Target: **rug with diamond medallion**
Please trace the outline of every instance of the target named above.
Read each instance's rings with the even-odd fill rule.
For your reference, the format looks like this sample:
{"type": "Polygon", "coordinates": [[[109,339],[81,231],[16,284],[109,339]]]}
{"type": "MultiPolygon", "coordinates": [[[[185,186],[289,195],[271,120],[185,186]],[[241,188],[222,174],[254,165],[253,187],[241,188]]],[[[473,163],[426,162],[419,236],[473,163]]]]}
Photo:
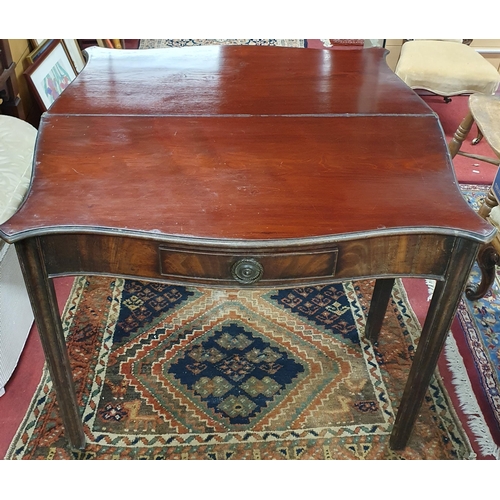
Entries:
{"type": "Polygon", "coordinates": [[[396,453],[387,448],[396,410],[408,373],[420,329],[400,282],[395,286],[379,343],[373,346],[362,338],[373,282],[368,281],[284,290],[252,291],[191,288],[100,277],[78,277],[62,316],[88,445],[84,453],[74,453],[67,447],[49,374],[45,374],[28,412],[7,454],[6,459],[432,459],[470,459],[472,450],[437,373],[433,380],[407,449],[396,453]]]}

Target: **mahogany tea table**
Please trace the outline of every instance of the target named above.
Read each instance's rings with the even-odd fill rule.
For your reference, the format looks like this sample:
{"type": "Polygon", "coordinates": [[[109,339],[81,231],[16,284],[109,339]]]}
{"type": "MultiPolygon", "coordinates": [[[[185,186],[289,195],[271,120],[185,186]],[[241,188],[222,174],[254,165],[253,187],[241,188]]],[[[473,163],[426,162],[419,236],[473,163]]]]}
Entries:
{"type": "Polygon", "coordinates": [[[437,282],[390,439],[392,449],[405,448],[480,245],[492,240],[496,231],[467,205],[458,188],[440,122],[430,108],[387,68],[384,49],[326,50],[274,47],[205,46],[199,47],[141,50],[88,49],[88,65],[42,117],[36,148],[32,184],[24,204],[12,218],[0,227],[1,238],[16,245],[67,436],[72,447],[84,449],[85,437],[51,278],[63,275],[96,274],[128,277],[179,284],[216,287],[294,287],[368,278],[377,278],[364,335],[376,342],[396,276],[434,278],[437,282]]]}

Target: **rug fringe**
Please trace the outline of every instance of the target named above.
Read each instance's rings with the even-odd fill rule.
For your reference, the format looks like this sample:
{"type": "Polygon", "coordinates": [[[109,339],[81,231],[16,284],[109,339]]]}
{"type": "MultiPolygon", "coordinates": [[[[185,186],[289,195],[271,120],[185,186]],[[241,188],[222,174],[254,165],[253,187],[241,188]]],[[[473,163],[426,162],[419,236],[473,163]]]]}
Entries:
{"type": "Polygon", "coordinates": [[[459,401],[460,407],[465,415],[468,417],[467,423],[475,437],[477,443],[481,452],[485,456],[493,456],[495,459],[500,460],[500,447],[495,443],[480,409],[470,383],[463,360],[455,340],[451,333],[447,338],[444,352],[448,367],[452,375],[452,382],[459,401]]]}
{"type": "Polygon", "coordinates": [[[436,281],[432,279],[425,279],[425,282],[427,286],[428,292],[427,302],[430,302],[432,298],[436,283],[436,281]]]}

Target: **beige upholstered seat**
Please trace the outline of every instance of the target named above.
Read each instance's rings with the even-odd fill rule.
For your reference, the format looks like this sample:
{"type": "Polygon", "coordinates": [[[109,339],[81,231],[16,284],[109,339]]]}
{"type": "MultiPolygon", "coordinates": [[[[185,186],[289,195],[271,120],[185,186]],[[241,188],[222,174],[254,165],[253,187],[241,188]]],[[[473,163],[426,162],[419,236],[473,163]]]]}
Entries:
{"type": "Polygon", "coordinates": [[[17,118],[0,115],[0,224],[8,219],[15,213],[22,201],[29,187],[32,169],[32,161],[37,130],[30,124],[17,118]]]}
{"type": "Polygon", "coordinates": [[[399,60],[395,72],[407,85],[414,89],[422,89],[427,90],[435,94],[447,97],[456,95],[477,93],[494,94],[500,85],[500,75],[494,66],[472,48],[457,41],[429,40],[413,40],[403,44],[399,60]]]}
{"type": "Polygon", "coordinates": [[[458,154],[476,159],[497,165],[500,165],[500,96],[492,95],[475,94],[470,96],[468,100],[469,108],[469,112],[456,131],[448,146],[452,159],[458,154]],[[466,138],[470,131],[474,122],[475,122],[482,136],[484,136],[489,145],[495,154],[497,158],[490,158],[471,153],[467,153],[460,151],[463,142],[466,138]]]}
{"type": "MultiPolygon", "coordinates": [[[[0,240],[0,397],[5,391],[4,387],[15,369],[33,321],[33,315],[14,246],[7,244],[0,240]]],[[[0,115],[0,222],[7,220],[16,212],[25,197],[29,187],[32,171],[32,162],[37,131],[33,126],[17,118],[0,115]]]]}
{"type": "MultiPolygon", "coordinates": [[[[458,154],[500,166],[500,96],[496,96],[477,94],[469,96],[469,113],[462,121],[448,145],[449,151],[452,158],[458,154]],[[495,158],[460,151],[461,146],[468,135],[475,122],[480,132],[496,156],[495,158]]],[[[498,206],[498,201],[491,188],[478,213],[484,218],[488,218],[493,207],[498,206]]],[[[500,238],[497,237],[496,243],[500,255],[500,238]]],[[[495,221],[498,217],[498,211],[495,211],[495,221]]]]}

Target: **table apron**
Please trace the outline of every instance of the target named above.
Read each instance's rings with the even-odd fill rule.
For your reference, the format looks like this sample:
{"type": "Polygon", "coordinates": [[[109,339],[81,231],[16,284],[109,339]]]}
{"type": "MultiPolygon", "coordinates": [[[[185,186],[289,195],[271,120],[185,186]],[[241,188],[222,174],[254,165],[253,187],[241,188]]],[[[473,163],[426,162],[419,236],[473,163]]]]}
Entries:
{"type": "Polygon", "coordinates": [[[319,245],[309,242],[291,247],[262,245],[256,243],[255,247],[241,246],[236,242],[231,247],[214,245],[169,243],[162,240],[80,233],[68,233],[38,236],[38,243],[43,253],[47,275],[52,276],[79,274],[99,274],[139,278],[182,284],[235,287],[280,287],[312,285],[365,277],[402,276],[417,276],[441,279],[444,275],[457,238],[453,236],[430,234],[388,235],[336,241],[319,245]]]}

